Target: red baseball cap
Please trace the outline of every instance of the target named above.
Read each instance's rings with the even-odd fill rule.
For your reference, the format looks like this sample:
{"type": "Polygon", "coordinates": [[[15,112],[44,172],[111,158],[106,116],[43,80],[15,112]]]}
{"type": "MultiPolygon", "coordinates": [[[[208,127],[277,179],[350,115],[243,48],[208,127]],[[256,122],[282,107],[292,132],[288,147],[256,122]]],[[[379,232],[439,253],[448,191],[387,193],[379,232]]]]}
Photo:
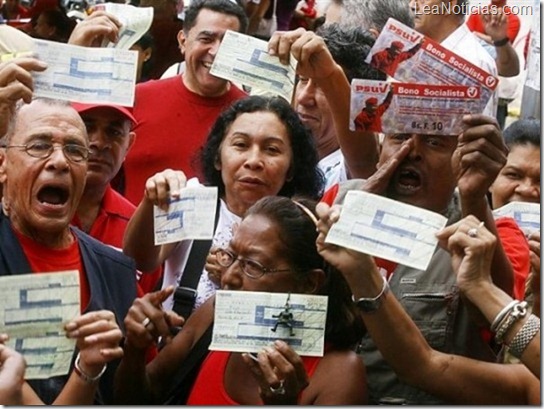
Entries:
{"type": "Polygon", "coordinates": [[[394,41],[391,43],[391,47],[396,48],[402,50],[404,48],[404,44],[400,41],[394,41]]]}
{"type": "Polygon", "coordinates": [[[375,97],[371,97],[369,98],[364,102],[367,104],[376,105],[378,103],[378,99],[375,97]]]}
{"type": "Polygon", "coordinates": [[[89,111],[96,108],[110,108],[116,110],[132,122],[133,127],[137,125],[137,121],[133,115],[131,107],[128,107],[117,105],[105,103],[95,104],[88,104],[71,102],[71,106],[80,114],[89,111]]]}

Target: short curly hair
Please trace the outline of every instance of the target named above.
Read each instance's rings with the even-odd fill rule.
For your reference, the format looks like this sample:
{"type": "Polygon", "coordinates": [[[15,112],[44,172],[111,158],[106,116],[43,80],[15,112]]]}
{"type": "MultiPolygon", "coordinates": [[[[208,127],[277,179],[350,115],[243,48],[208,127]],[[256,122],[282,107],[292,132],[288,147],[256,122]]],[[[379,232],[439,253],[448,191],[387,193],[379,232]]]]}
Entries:
{"type": "Polygon", "coordinates": [[[205,178],[206,184],[218,187],[220,196],[224,196],[225,188],[220,171],[216,169],[215,164],[219,156],[221,145],[231,125],[239,115],[244,113],[263,112],[270,112],[276,115],[286,127],[291,145],[293,161],[288,174],[293,177],[285,183],[278,194],[280,196],[291,197],[296,194],[318,199],[322,193],[324,182],[324,177],[318,166],[318,155],[314,140],[310,132],[303,124],[296,113],[286,100],[278,97],[250,96],[237,101],[219,115],[209,134],[207,140],[200,153],[200,164],[205,178]]]}

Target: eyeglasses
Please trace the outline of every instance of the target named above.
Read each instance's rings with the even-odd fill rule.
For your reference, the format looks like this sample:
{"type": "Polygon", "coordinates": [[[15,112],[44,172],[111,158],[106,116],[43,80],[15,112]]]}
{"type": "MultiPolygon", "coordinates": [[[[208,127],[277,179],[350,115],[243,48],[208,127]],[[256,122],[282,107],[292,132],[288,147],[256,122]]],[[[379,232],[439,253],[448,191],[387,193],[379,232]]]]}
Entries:
{"type": "Polygon", "coordinates": [[[62,149],[63,153],[67,159],[76,163],[88,160],[90,152],[91,151],[84,146],[76,144],[67,144],[60,146],[56,146],[49,142],[34,142],[23,145],[4,145],[3,147],[7,149],[12,148],[18,148],[22,149],[30,156],[35,158],[44,159],[49,158],[55,149],[62,149]]]}
{"type": "Polygon", "coordinates": [[[223,267],[230,267],[235,261],[239,261],[241,269],[245,275],[251,278],[256,279],[260,278],[266,274],[271,273],[292,271],[292,269],[272,269],[266,268],[260,263],[254,260],[241,258],[229,251],[225,249],[218,249],[216,253],[217,262],[223,267]]]}

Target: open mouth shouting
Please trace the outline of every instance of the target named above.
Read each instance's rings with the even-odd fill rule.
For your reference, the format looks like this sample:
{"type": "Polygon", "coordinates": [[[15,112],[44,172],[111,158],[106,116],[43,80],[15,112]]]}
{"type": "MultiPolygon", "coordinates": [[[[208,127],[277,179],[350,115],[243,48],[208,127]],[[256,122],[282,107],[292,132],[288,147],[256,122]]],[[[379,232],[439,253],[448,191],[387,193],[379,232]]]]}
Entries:
{"type": "Polygon", "coordinates": [[[40,188],[38,192],[36,197],[40,205],[41,209],[48,213],[53,213],[64,212],[66,208],[70,195],[70,191],[68,186],[60,184],[46,184],[40,188]]]}
{"type": "Polygon", "coordinates": [[[395,176],[395,190],[398,194],[403,195],[412,195],[417,192],[421,188],[422,184],[421,176],[418,170],[411,168],[403,168],[398,170],[395,176]]]}

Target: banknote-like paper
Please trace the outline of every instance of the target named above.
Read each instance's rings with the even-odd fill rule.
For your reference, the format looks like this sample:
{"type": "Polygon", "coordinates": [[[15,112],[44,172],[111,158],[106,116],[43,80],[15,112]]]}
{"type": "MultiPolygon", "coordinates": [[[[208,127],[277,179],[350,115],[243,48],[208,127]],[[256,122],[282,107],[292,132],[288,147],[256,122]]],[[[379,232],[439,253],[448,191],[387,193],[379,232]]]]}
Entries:
{"type": "Polygon", "coordinates": [[[181,190],[180,198],[170,199],[168,210],[165,211],[155,205],[154,210],[155,245],[170,243],[188,239],[199,240],[208,240],[213,238],[215,215],[217,209],[218,191],[217,187],[186,187],[181,190]]]}
{"type": "Polygon", "coordinates": [[[0,333],[7,333],[10,338],[7,345],[20,353],[25,357],[27,364],[25,379],[42,379],[69,373],[71,361],[75,348],[75,340],[66,338],[64,328],[65,324],[80,314],[80,302],[79,273],[75,271],[49,273],[35,273],[0,277],[0,333]]]}
{"type": "Polygon", "coordinates": [[[115,44],[106,39],[103,47],[115,48],[127,50],[139,40],[150,28],[153,18],[153,7],[136,7],[128,4],[112,3],[102,3],[94,6],[94,10],[103,10],[115,16],[122,24],[118,34],[118,40],[115,44]]]}
{"type": "Polygon", "coordinates": [[[34,96],[65,100],[86,103],[108,103],[126,106],[133,106],[135,85],[137,55],[136,51],[107,48],[90,48],[43,40],[35,40],[35,55],[41,60],[47,62],[48,67],[44,72],[33,72],[34,86],[34,96]]]}
{"type": "Polygon", "coordinates": [[[278,339],[282,340],[291,346],[299,355],[314,356],[323,356],[324,350],[324,339],[328,297],[313,295],[220,290],[216,292],[214,326],[210,350],[241,352],[258,352],[278,339]],[[290,314],[289,321],[282,318],[290,314]]]}
{"type": "Polygon", "coordinates": [[[498,78],[454,53],[438,43],[392,18],[390,18],[381,32],[365,61],[375,67],[383,71],[398,81],[407,83],[445,85],[458,85],[481,88],[478,112],[482,112],[498,83],[498,78]],[[396,50],[393,58],[390,50],[392,46],[396,50]]]}
{"type": "Polygon", "coordinates": [[[406,83],[395,83],[379,81],[353,79],[351,87],[350,129],[391,134],[407,133],[451,135],[459,135],[466,127],[462,121],[463,115],[479,110],[480,96],[480,87],[470,86],[433,85],[406,83]]]}
{"type": "Polygon", "coordinates": [[[540,203],[534,203],[514,201],[507,204],[497,209],[493,210],[493,214],[495,219],[502,217],[509,217],[514,219],[521,230],[527,235],[528,235],[534,232],[540,231],[540,203]]]}
{"type": "Polygon", "coordinates": [[[439,214],[410,205],[362,191],[349,191],[346,196],[339,219],[329,231],[325,241],[334,244],[421,270],[426,270],[438,242],[434,234],[447,224],[447,218],[439,214]]]}
{"type": "Polygon", "coordinates": [[[281,96],[291,103],[295,81],[296,60],[291,57],[288,65],[282,64],[277,56],[269,56],[267,42],[250,36],[229,30],[227,30],[215,57],[210,71],[212,75],[249,86],[281,96]]]}

